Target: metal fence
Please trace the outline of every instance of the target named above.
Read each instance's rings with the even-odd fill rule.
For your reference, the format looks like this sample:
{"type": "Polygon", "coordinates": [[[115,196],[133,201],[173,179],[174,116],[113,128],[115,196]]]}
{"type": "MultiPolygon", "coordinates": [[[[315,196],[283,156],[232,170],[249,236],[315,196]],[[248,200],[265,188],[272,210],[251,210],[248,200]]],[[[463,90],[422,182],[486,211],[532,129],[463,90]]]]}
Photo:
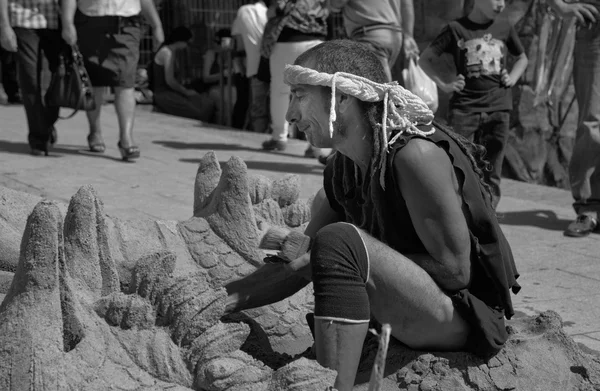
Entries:
{"type": "MultiPolygon", "coordinates": [[[[184,82],[201,76],[202,69],[202,56],[213,40],[215,33],[221,29],[230,28],[239,7],[249,1],[245,0],[155,0],[166,37],[176,26],[188,26],[194,33],[194,40],[186,53],[182,53],[178,59],[179,69],[177,70],[178,76],[184,82]]],[[[152,30],[147,26],[140,48],[140,65],[144,66],[152,60],[152,30]]]]}
{"type": "MultiPolygon", "coordinates": [[[[186,82],[201,76],[203,62],[202,57],[204,53],[211,44],[217,31],[230,28],[236,16],[239,7],[252,1],[248,0],[155,0],[166,36],[176,27],[183,25],[189,27],[194,33],[194,42],[186,52],[181,54],[177,62],[179,66],[177,76],[181,81],[186,82]]],[[[144,66],[152,60],[152,46],[151,29],[147,27],[140,47],[140,65],[144,66]]],[[[344,32],[340,14],[330,16],[329,31],[329,38],[337,38],[343,36],[344,32]]]]}

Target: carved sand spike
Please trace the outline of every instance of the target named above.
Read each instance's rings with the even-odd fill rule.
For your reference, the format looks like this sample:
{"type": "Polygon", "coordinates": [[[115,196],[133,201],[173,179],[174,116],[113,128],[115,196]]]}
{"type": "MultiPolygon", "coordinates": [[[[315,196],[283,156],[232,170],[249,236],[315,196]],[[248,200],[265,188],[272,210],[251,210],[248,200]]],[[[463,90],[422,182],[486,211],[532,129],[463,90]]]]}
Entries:
{"type": "MultiPolygon", "coordinates": [[[[145,330],[135,330],[119,330],[115,335],[119,342],[138,366],[160,380],[171,382],[187,387],[192,387],[192,376],[183,358],[179,347],[173,343],[169,335],[163,329],[145,330]]],[[[170,387],[164,389],[171,391],[170,387]]]]}
{"type": "Polygon", "coordinates": [[[277,201],[280,207],[285,207],[293,204],[299,199],[300,191],[300,179],[298,175],[288,174],[274,181],[272,187],[272,198],[277,201]]]}
{"type": "Polygon", "coordinates": [[[311,205],[304,200],[299,200],[292,204],[287,206],[282,209],[284,220],[286,225],[290,227],[298,227],[310,221],[311,213],[311,205]]]}
{"type": "Polygon", "coordinates": [[[269,198],[264,200],[257,204],[253,206],[254,211],[256,217],[258,221],[263,221],[271,225],[284,226],[285,222],[282,210],[278,204],[275,200],[269,198]]]}
{"type": "Polygon", "coordinates": [[[224,166],[219,184],[212,197],[211,203],[207,208],[216,211],[206,218],[214,232],[226,242],[230,247],[255,266],[259,266],[263,264],[262,260],[264,256],[263,252],[257,249],[258,235],[254,213],[250,200],[247,175],[247,168],[244,162],[238,157],[233,156],[224,166]]]}
{"type": "Polygon", "coordinates": [[[273,182],[271,179],[263,175],[250,173],[248,176],[249,190],[250,195],[252,204],[255,205],[260,203],[267,199],[270,199],[272,190],[273,182]]]}
{"type": "Polygon", "coordinates": [[[14,272],[19,262],[19,244],[23,236],[23,231],[26,225],[27,217],[31,212],[35,206],[41,199],[37,196],[3,187],[0,187],[0,270],[14,272]]]}
{"type": "Polygon", "coordinates": [[[206,279],[205,273],[201,272],[188,276],[175,278],[171,277],[175,260],[173,254],[166,252],[160,252],[140,259],[135,267],[130,290],[150,300],[161,319],[161,325],[169,326],[173,341],[179,345],[186,346],[212,326],[222,317],[225,307],[226,292],[224,288],[213,289],[206,279]]]}
{"type": "Polygon", "coordinates": [[[120,292],[103,297],[94,304],[94,308],[97,314],[106,321],[109,325],[119,327],[125,330],[132,329],[150,329],[155,326],[155,311],[148,301],[137,295],[126,295],[120,292]]]}
{"type": "Polygon", "coordinates": [[[200,336],[195,339],[188,348],[186,353],[185,358],[191,367],[193,372],[195,372],[195,368],[198,363],[207,361],[220,356],[225,355],[240,349],[250,334],[250,327],[244,323],[223,323],[219,321],[200,336]]]}
{"type": "Polygon", "coordinates": [[[60,382],[56,375],[45,370],[44,366],[59,362],[60,356],[63,350],[63,324],[61,306],[61,293],[59,285],[59,258],[63,256],[62,240],[63,218],[58,208],[53,202],[43,201],[35,206],[27,221],[22,241],[20,260],[12,284],[0,309],[0,390],[59,389],[60,382]]]}
{"type": "MultiPolygon", "coordinates": [[[[184,364],[179,349],[161,329],[140,330],[138,326],[151,327],[153,311],[137,296],[126,296],[120,293],[101,299],[113,304],[107,306],[109,317],[130,330],[110,326],[96,314],[90,299],[93,295],[86,284],[77,283],[69,276],[64,258],[63,239],[63,217],[55,204],[44,201],[37,205],[28,219],[22,242],[21,258],[12,287],[0,309],[0,389],[10,391],[30,390],[97,389],[157,389],[184,390],[186,385],[191,385],[191,375],[184,364]],[[128,305],[117,305],[121,301],[128,305]]],[[[100,262],[99,259],[82,259],[83,268],[86,262],[100,262]]]]}
{"type": "Polygon", "coordinates": [[[67,267],[72,278],[80,280],[87,285],[97,298],[120,290],[119,279],[114,262],[109,249],[108,232],[103,209],[103,205],[92,186],[87,185],[80,188],[76,194],[71,198],[65,220],[65,252],[67,267]]]}
{"type": "Polygon", "coordinates": [[[156,304],[159,298],[170,282],[171,276],[175,268],[176,257],[173,253],[166,251],[162,251],[140,258],[137,262],[133,272],[130,287],[130,293],[136,293],[142,297],[147,298],[153,305],[156,304]]]}
{"type": "Polygon", "coordinates": [[[195,180],[194,189],[194,198],[193,215],[196,217],[205,217],[215,212],[209,206],[215,190],[219,183],[222,172],[219,162],[213,150],[204,155],[199,164],[195,180]]]}

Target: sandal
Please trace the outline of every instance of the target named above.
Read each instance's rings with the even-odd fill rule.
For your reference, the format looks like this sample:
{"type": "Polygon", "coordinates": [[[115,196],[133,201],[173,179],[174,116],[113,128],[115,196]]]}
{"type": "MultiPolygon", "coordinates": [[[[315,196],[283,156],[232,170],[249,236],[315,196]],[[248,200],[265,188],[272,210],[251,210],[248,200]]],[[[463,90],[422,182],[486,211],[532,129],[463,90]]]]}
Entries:
{"type": "Polygon", "coordinates": [[[131,146],[126,148],[122,146],[121,142],[119,140],[118,145],[118,147],[122,157],[122,160],[127,161],[139,158],[140,156],[140,150],[138,146],[131,146]]]}
{"type": "Polygon", "coordinates": [[[87,138],[89,149],[91,152],[98,153],[104,153],[106,148],[104,142],[102,141],[97,140],[93,140],[92,135],[88,135],[87,138]]]}

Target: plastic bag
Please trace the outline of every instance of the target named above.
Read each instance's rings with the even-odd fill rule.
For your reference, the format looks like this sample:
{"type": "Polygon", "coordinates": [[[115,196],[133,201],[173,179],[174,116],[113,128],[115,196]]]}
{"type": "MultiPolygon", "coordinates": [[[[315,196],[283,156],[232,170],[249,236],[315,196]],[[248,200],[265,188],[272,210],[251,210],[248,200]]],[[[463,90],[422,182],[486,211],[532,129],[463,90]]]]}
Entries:
{"type": "Polygon", "coordinates": [[[416,64],[415,60],[411,58],[407,68],[403,69],[402,73],[405,85],[406,88],[419,97],[426,103],[431,110],[435,113],[438,107],[438,95],[437,86],[433,80],[416,64]]]}

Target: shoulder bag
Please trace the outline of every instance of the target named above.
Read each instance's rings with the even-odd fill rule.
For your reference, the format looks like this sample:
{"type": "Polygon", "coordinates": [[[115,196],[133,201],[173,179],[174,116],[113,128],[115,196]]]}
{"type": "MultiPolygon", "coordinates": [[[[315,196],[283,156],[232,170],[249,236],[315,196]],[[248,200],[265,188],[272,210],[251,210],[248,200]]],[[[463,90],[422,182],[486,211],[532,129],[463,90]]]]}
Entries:
{"type": "Polygon", "coordinates": [[[45,96],[46,105],[56,107],[70,108],[74,110],[69,116],[58,118],[67,119],[71,118],[80,110],[90,111],[96,108],[92,83],[84,65],[83,57],[76,45],[64,45],[59,56],[59,63],[57,69],[52,75],[51,81],[45,96]]]}

